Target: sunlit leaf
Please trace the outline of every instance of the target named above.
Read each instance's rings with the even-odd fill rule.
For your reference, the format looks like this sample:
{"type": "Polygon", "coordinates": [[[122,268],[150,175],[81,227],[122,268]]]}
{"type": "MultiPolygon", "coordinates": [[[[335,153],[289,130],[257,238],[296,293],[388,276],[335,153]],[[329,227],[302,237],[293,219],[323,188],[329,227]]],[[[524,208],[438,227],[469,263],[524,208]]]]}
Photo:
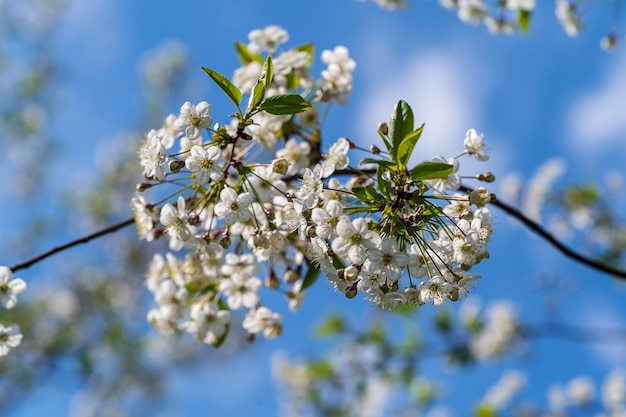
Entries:
{"type": "Polygon", "coordinates": [[[242,98],[242,93],[228,78],[221,74],[215,71],[208,68],[202,67],[202,69],[216,84],[230,99],[238,108],[242,98]]]}

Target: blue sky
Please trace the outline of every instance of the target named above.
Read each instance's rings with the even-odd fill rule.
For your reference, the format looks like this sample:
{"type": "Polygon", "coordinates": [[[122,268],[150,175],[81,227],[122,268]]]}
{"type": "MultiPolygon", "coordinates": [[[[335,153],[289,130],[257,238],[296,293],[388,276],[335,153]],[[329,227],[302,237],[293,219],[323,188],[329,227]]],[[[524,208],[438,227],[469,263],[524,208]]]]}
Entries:
{"type": "MultiPolygon", "coordinates": [[[[60,60],[65,63],[66,75],[60,101],[62,110],[53,127],[76,157],[71,180],[78,186],[93,176],[93,161],[107,160],[106,140],[121,130],[140,127],[140,86],[137,76],[137,63],[144,54],[169,38],[187,45],[192,62],[193,87],[186,100],[214,102],[213,119],[225,122],[230,110],[200,69],[202,65],[230,75],[238,64],[233,47],[234,41],[245,41],[250,30],[278,23],[291,33],[288,47],[314,41],[318,53],[340,44],[348,47],[357,64],[352,95],[347,106],[332,108],[324,130],[327,140],[344,136],[364,145],[376,142],[376,124],[387,119],[396,100],[405,99],[412,105],[417,120],[427,123],[415,159],[428,159],[436,155],[452,156],[460,153],[466,129],[473,127],[484,133],[492,156],[486,164],[462,164],[463,172],[491,170],[499,177],[516,170],[527,178],[546,160],[558,155],[568,162],[567,180],[599,182],[608,169],[624,170],[626,123],[626,50],[621,46],[612,54],[604,53],[597,44],[610,25],[610,15],[598,8],[585,16],[589,27],[578,39],[569,39],[557,24],[550,2],[540,2],[529,36],[493,37],[483,29],[465,25],[434,1],[414,0],[411,10],[387,12],[372,4],[348,0],[298,1],[289,0],[269,1],[232,0],[228,2],[171,1],[74,0],[55,46],[60,60]]],[[[199,415],[276,416],[276,395],[269,378],[269,359],[277,349],[294,356],[314,354],[317,345],[311,343],[311,324],[323,317],[320,312],[341,310],[356,320],[371,312],[363,300],[344,300],[323,285],[316,286],[297,315],[286,315],[285,335],[277,341],[261,341],[242,358],[208,368],[173,373],[163,416],[199,415]]],[[[539,295],[529,289],[529,279],[541,273],[577,278],[581,290],[566,300],[564,310],[573,322],[624,325],[623,292],[607,277],[566,260],[547,244],[508,222],[505,214],[494,209],[497,229],[491,248],[491,258],[477,268],[483,277],[474,296],[483,300],[508,297],[522,306],[524,318],[541,318],[539,295]]],[[[541,341],[530,360],[516,365],[527,370],[534,385],[527,393],[541,403],[547,382],[555,380],[564,382],[580,374],[589,374],[598,380],[612,368],[625,364],[624,351],[541,341]]],[[[433,372],[450,384],[450,393],[467,405],[497,378],[501,368],[493,367],[456,376],[433,366],[433,372]]],[[[59,390],[51,384],[37,392],[38,403],[21,409],[17,415],[25,415],[53,404],[62,416],[75,404],[74,388],[59,390]]],[[[168,110],[176,113],[179,104],[168,110]]]]}

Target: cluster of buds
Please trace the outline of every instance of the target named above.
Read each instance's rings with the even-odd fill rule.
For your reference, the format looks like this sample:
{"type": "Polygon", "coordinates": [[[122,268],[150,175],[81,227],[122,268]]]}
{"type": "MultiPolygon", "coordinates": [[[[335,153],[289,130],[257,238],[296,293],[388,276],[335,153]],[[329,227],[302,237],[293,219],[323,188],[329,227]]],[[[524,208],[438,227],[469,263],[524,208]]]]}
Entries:
{"type": "MultiPolygon", "coordinates": [[[[155,256],[147,275],[147,284],[159,306],[148,313],[149,322],[166,334],[192,333],[196,339],[218,347],[225,339],[231,324],[231,311],[246,310],[242,324],[251,339],[258,334],[274,338],[282,333],[282,315],[270,309],[261,299],[263,287],[286,294],[290,311],[299,308],[306,291],[323,273],[336,289],[352,299],[360,292],[382,308],[459,300],[480,276],[467,271],[489,255],[486,246],[492,231],[487,204],[493,196],[483,187],[469,193],[447,194],[461,187],[458,158],[465,154],[486,161],[482,136],[472,129],[467,132],[464,152],[455,158],[436,158],[409,168],[409,160],[424,127],[414,128],[413,111],[403,100],[397,104],[389,121],[378,128],[386,150],[377,149],[353,168],[348,157],[351,150],[360,150],[353,141],[342,137],[324,152],[317,108],[333,101],[344,104],[352,87],[352,72],[356,66],[344,46],[322,52],[322,60],[327,66],[316,80],[309,74],[313,59],[313,45],[305,45],[281,53],[278,47],[288,39],[287,33],[276,25],[250,34],[250,44],[236,44],[242,64],[231,79],[208,68],[203,69],[237,108],[229,124],[213,124],[209,103],[184,103],[178,115],[170,115],[161,129],[149,131],[139,153],[145,179],[131,203],[141,239],[168,238],[170,250],[183,254],[181,259],[172,253],[155,256]],[[243,94],[249,95],[247,108],[241,109],[243,94]]],[[[486,180],[494,180],[491,174],[482,174],[486,180]]]]}

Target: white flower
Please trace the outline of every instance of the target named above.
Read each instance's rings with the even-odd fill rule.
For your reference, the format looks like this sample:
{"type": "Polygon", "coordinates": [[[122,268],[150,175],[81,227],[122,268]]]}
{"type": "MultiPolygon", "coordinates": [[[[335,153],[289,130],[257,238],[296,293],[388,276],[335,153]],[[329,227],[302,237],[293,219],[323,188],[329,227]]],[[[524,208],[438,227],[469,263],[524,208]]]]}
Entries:
{"type": "Polygon", "coordinates": [[[191,309],[190,314],[190,321],[183,323],[182,327],[191,333],[194,333],[197,340],[201,340],[205,343],[210,344],[216,343],[224,334],[230,321],[230,311],[226,310],[220,309],[217,303],[212,302],[208,302],[202,305],[200,304],[194,304],[191,309]]]}
{"type": "Polygon", "coordinates": [[[369,270],[382,272],[390,282],[398,281],[403,270],[409,264],[409,257],[406,253],[398,252],[397,249],[395,240],[390,238],[386,238],[381,241],[380,249],[375,249],[369,251],[368,258],[370,263],[369,270]]]}
{"type": "Polygon", "coordinates": [[[259,278],[242,274],[238,274],[227,277],[228,278],[221,281],[219,288],[227,297],[227,301],[228,307],[232,310],[236,310],[242,307],[253,308],[259,303],[260,299],[257,293],[262,288],[262,282],[259,278]]]}
{"type": "Polygon", "coordinates": [[[283,53],[276,57],[273,61],[275,74],[280,75],[285,75],[294,71],[295,70],[301,70],[306,67],[310,60],[310,56],[308,52],[304,51],[299,51],[294,49],[283,53]]]}
{"type": "Polygon", "coordinates": [[[189,139],[193,140],[201,138],[202,128],[210,128],[212,123],[212,118],[210,117],[211,105],[205,101],[203,101],[194,106],[191,102],[187,101],[181,106],[180,113],[174,124],[177,131],[184,131],[189,139]]]}
{"type": "Polygon", "coordinates": [[[274,338],[278,336],[282,333],[282,315],[273,312],[268,308],[264,306],[261,306],[255,309],[250,310],[244,319],[242,325],[246,331],[252,334],[257,334],[263,332],[263,335],[267,338],[274,338]]]}
{"type": "Polygon", "coordinates": [[[373,0],[381,7],[390,10],[394,10],[402,8],[408,8],[409,4],[408,0],[373,0]]]}
{"type": "Polygon", "coordinates": [[[609,410],[616,410],[621,409],[626,401],[626,372],[622,369],[618,369],[611,372],[605,379],[602,388],[602,401],[605,407],[609,410]]]}
{"type": "Polygon", "coordinates": [[[204,146],[194,145],[190,150],[190,156],[185,160],[185,164],[188,170],[194,174],[196,180],[199,185],[204,185],[209,182],[209,179],[215,181],[221,181],[224,177],[224,173],[221,168],[217,164],[221,157],[221,150],[216,146],[202,147],[204,146]]]}
{"type": "Polygon", "coordinates": [[[485,161],[489,159],[489,156],[485,152],[485,146],[482,139],[484,134],[480,133],[477,133],[475,129],[469,129],[466,133],[464,144],[466,151],[469,155],[474,156],[477,160],[481,161],[485,161]]]}
{"type": "Polygon", "coordinates": [[[334,238],[336,235],[336,226],[341,218],[346,217],[343,213],[343,206],[338,200],[331,200],[326,204],[325,208],[314,208],[311,214],[311,219],[315,224],[316,235],[323,239],[334,238]]]}
{"type": "Polygon", "coordinates": [[[0,325],[0,357],[5,356],[14,348],[20,345],[23,337],[17,324],[13,324],[7,327],[1,324],[0,325]]]}
{"type": "Polygon", "coordinates": [[[249,253],[238,255],[232,252],[226,254],[225,261],[221,269],[222,274],[228,277],[236,275],[245,275],[250,276],[254,274],[258,271],[258,266],[256,263],[254,255],[249,253]]]}
{"type": "Polygon", "coordinates": [[[590,377],[580,376],[573,379],[567,384],[566,389],[567,396],[572,404],[578,406],[588,405],[594,400],[595,394],[595,387],[590,377]]]}
{"type": "Polygon", "coordinates": [[[450,295],[455,287],[440,276],[434,276],[427,281],[421,282],[418,288],[420,292],[420,301],[424,304],[430,301],[432,301],[434,305],[438,306],[444,303],[449,295],[450,295]]]}
{"type": "Polygon", "coordinates": [[[274,52],[279,45],[288,41],[290,35],[282,27],[275,25],[270,25],[263,29],[256,29],[249,32],[248,37],[249,41],[248,48],[251,53],[258,53],[266,51],[269,52],[274,52]]]}
{"type": "Polygon", "coordinates": [[[131,205],[134,215],[135,222],[140,240],[145,239],[151,242],[154,238],[154,213],[148,206],[143,195],[137,192],[131,200],[131,205]]]}
{"type": "Polygon", "coordinates": [[[253,194],[245,192],[238,195],[237,194],[234,189],[227,187],[220,192],[220,202],[215,207],[215,214],[220,217],[223,217],[225,225],[232,225],[237,222],[247,222],[251,217],[251,212],[248,208],[255,198],[253,194]]]}
{"type": "Polygon", "coordinates": [[[164,166],[168,158],[167,152],[161,141],[161,138],[155,134],[151,134],[141,147],[139,151],[140,163],[144,168],[143,175],[148,178],[154,178],[159,181],[161,181],[165,178],[166,174],[164,166]]]}
{"type": "Polygon", "coordinates": [[[536,0],[506,0],[505,5],[506,8],[513,10],[522,9],[522,10],[531,11],[535,9],[536,4],[536,0]]]}
{"type": "Polygon", "coordinates": [[[453,157],[446,159],[441,156],[437,156],[432,159],[433,163],[434,162],[444,163],[453,166],[453,170],[446,178],[440,179],[429,180],[425,181],[433,190],[434,194],[445,194],[447,190],[458,190],[461,185],[461,177],[457,172],[459,168],[459,163],[457,159],[453,157]]]}
{"type": "Polygon", "coordinates": [[[7,309],[13,308],[17,302],[17,295],[25,291],[27,286],[24,280],[20,278],[14,278],[11,269],[5,266],[0,266],[0,303],[7,309]]]}
{"type": "Polygon", "coordinates": [[[488,8],[486,4],[481,0],[458,0],[458,16],[462,21],[476,25],[481,24],[483,20],[488,14],[488,8]]]}
{"type": "Polygon", "coordinates": [[[307,142],[302,142],[298,143],[294,138],[287,140],[283,149],[279,149],[276,153],[276,157],[286,159],[289,163],[289,168],[285,175],[294,175],[302,168],[307,167],[310,163],[308,155],[310,154],[311,150],[310,144],[307,142]]]}
{"type": "Polygon", "coordinates": [[[254,190],[260,202],[269,203],[272,197],[283,195],[286,191],[287,187],[280,174],[276,173],[271,166],[256,166],[254,169],[253,174],[249,176],[249,180],[245,185],[247,190],[251,191],[254,190]]]}
{"type": "Polygon", "coordinates": [[[253,61],[248,64],[235,70],[232,80],[234,85],[238,87],[244,94],[250,94],[252,91],[252,89],[262,74],[263,68],[262,64],[256,61],[253,61]]]}
{"type": "Polygon", "coordinates": [[[167,231],[170,237],[169,248],[176,251],[181,249],[187,241],[189,241],[194,235],[197,228],[189,223],[189,216],[186,211],[184,198],[179,196],[176,208],[171,204],[167,204],[161,209],[160,222],[167,227],[167,231]]]}
{"type": "Polygon", "coordinates": [[[527,379],[525,374],[521,371],[509,370],[504,372],[500,380],[487,391],[483,400],[486,404],[488,404],[496,410],[503,410],[519,392],[524,387],[527,379]]]}
{"type": "Polygon", "coordinates": [[[504,16],[500,16],[496,18],[489,16],[485,16],[484,22],[487,28],[490,33],[495,34],[510,35],[514,33],[515,29],[512,23],[507,20],[504,16]]]}
{"type": "Polygon", "coordinates": [[[347,154],[350,148],[350,142],[345,138],[340,138],[337,142],[332,145],[327,155],[323,155],[324,160],[321,166],[321,177],[326,178],[333,174],[335,170],[340,170],[345,168],[349,165],[349,160],[347,154]]]}
{"type": "Polygon", "coordinates": [[[282,219],[286,224],[287,227],[290,232],[297,230],[299,231],[299,238],[303,241],[306,237],[307,219],[302,215],[303,208],[301,203],[295,200],[285,203],[282,212],[282,219]]]}
{"type": "Polygon", "coordinates": [[[313,171],[307,168],[303,170],[302,179],[302,183],[300,187],[296,192],[296,196],[305,203],[308,207],[312,207],[316,205],[320,194],[323,190],[323,184],[321,178],[321,170],[320,165],[317,165],[313,171]]]}
{"type": "Polygon", "coordinates": [[[376,248],[381,240],[379,235],[375,232],[368,229],[368,223],[366,219],[362,218],[355,219],[351,222],[348,218],[342,218],[337,225],[337,233],[338,237],[332,242],[332,249],[338,255],[348,259],[352,263],[360,265],[365,261],[368,250],[376,248]]]}
{"type": "Polygon", "coordinates": [[[577,36],[579,34],[583,27],[580,17],[574,5],[568,0],[557,0],[555,12],[557,18],[568,36],[573,37],[577,36]]]}
{"type": "Polygon", "coordinates": [[[347,101],[347,96],[352,90],[352,73],[356,67],[356,62],[349,57],[349,53],[347,48],[341,45],[335,47],[333,51],[328,50],[322,51],[321,60],[329,66],[321,72],[323,83],[321,90],[321,99],[325,101],[335,100],[340,104],[345,104],[347,101]]]}

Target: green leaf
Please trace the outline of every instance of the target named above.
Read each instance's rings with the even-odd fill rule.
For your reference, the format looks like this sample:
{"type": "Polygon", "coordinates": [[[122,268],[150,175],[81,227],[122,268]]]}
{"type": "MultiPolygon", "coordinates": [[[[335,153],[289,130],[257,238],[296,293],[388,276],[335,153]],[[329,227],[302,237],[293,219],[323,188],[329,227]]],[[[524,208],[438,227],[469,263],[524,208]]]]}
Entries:
{"type": "Polygon", "coordinates": [[[427,162],[423,162],[414,167],[411,171],[411,178],[415,181],[429,180],[436,179],[441,179],[445,178],[450,175],[453,171],[453,166],[445,163],[428,161],[427,162]]]}
{"type": "Polygon", "coordinates": [[[360,161],[359,165],[370,164],[370,163],[380,165],[378,166],[383,166],[387,168],[393,169],[396,165],[394,162],[382,159],[368,158],[364,158],[364,159],[360,161]]]}
{"type": "Polygon", "coordinates": [[[412,110],[408,104],[405,101],[401,100],[395,106],[390,119],[389,126],[389,137],[391,141],[391,146],[392,148],[390,153],[393,161],[397,162],[398,150],[400,144],[405,137],[414,130],[414,118],[412,110]]]}
{"type": "Polygon", "coordinates": [[[319,276],[320,272],[320,269],[316,268],[316,267],[309,264],[306,275],[305,276],[300,291],[303,291],[315,283],[315,282],[319,276]]]}
{"type": "Polygon", "coordinates": [[[264,61],[260,55],[250,52],[246,45],[242,43],[238,42],[235,45],[235,46],[238,57],[244,66],[252,62],[258,62],[262,64],[264,61]]]}
{"type": "Polygon", "coordinates": [[[527,34],[529,30],[531,21],[532,13],[531,11],[523,9],[518,9],[517,20],[518,25],[522,33],[527,34]]]}
{"type": "Polygon", "coordinates": [[[406,167],[406,166],[421,135],[424,127],[424,123],[418,129],[414,130],[404,137],[402,141],[399,145],[397,152],[397,156],[398,162],[401,167],[406,167]]]}
{"type": "Polygon", "coordinates": [[[228,78],[221,74],[215,71],[208,68],[202,67],[203,70],[216,84],[230,99],[238,108],[242,98],[242,93],[228,78]]]}
{"type": "Polygon", "coordinates": [[[265,93],[265,85],[262,78],[255,83],[252,94],[249,101],[248,108],[248,114],[256,110],[260,104],[263,100],[265,93]]]}
{"type": "Polygon", "coordinates": [[[264,65],[264,70],[263,75],[264,85],[266,89],[269,87],[272,81],[273,77],[273,67],[272,54],[270,53],[267,58],[264,65]]]}
{"type": "Polygon", "coordinates": [[[385,179],[383,174],[388,170],[386,169],[382,164],[378,166],[377,173],[377,180],[378,188],[384,195],[388,197],[391,196],[393,191],[391,185],[388,180],[385,179]]]}
{"type": "Polygon", "coordinates": [[[477,417],[497,417],[498,415],[496,410],[491,405],[484,403],[482,403],[477,406],[474,411],[474,416],[477,417]]]}
{"type": "Polygon", "coordinates": [[[316,327],[316,332],[319,337],[326,337],[333,336],[342,332],[347,328],[345,321],[341,315],[336,314],[328,317],[318,325],[316,327]]]}
{"type": "Polygon", "coordinates": [[[275,115],[286,115],[298,113],[305,111],[311,108],[311,104],[305,100],[302,96],[295,94],[285,94],[281,95],[277,95],[267,98],[260,103],[259,109],[275,115]]]}

